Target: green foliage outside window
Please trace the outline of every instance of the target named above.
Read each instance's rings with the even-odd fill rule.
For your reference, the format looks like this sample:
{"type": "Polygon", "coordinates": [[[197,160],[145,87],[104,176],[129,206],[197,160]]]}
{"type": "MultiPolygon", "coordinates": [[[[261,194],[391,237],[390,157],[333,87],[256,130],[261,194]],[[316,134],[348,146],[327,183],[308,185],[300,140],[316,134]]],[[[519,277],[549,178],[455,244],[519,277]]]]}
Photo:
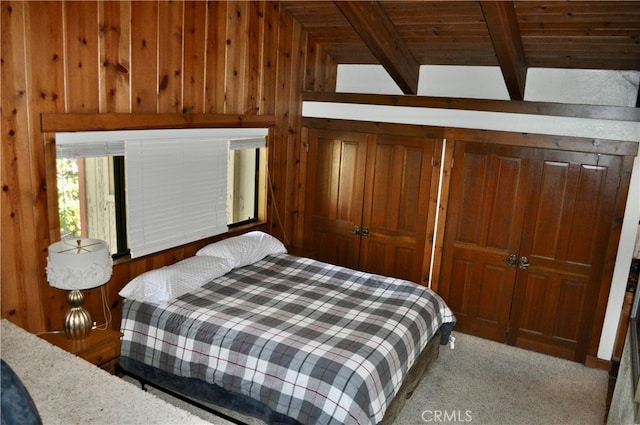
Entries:
{"type": "Polygon", "coordinates": [[[81,223],[79,193],[78,170],[77,160],[72,158],[57,159],[57,177],[58,191],[59,215],[61,238],[72,236],[81,236],[81,223]]]}

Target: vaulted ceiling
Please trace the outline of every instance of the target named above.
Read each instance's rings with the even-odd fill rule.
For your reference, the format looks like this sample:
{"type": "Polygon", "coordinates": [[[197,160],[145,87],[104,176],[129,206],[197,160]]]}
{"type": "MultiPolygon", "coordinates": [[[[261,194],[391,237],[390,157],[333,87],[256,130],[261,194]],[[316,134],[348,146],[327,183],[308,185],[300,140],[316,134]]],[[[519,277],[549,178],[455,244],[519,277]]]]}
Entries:
{"type": "Polygon", "coordinates": [[[306,30],[310,41],[317,44],[339,64],[382,64],[405,94],[416,94],[420,65],[447,65],[500,66],[509,94],[513,100],[523,100],[527,69],[531,67],[621,70],[640,70],[640,1],[356,1],[338,1],[286,1],[281,4],[306,30]]]}

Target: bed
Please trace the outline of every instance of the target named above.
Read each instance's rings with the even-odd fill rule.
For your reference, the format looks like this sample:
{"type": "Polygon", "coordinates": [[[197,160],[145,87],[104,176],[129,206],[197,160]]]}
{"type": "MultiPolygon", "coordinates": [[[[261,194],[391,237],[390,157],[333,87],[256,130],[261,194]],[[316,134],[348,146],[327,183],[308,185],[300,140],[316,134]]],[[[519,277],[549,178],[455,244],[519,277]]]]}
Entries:
{"type": "Polygon", "coordinates": [[[439,296],[423,286],[393,278],[370,274],[288,254],[280,241],[262,232],[251,232],[209,245],[192,257],[170,266],[143,274],[130,282],[120,294],[125,298],[121,328],[123,334],[120,365],[124,371],[143,380],[208,405],[218,405],[259,419],[267,423],[334,424],[365,424],[390,423],[437,356],[439,345],[447,342],[455,320],[454,315],[439,296]]]}

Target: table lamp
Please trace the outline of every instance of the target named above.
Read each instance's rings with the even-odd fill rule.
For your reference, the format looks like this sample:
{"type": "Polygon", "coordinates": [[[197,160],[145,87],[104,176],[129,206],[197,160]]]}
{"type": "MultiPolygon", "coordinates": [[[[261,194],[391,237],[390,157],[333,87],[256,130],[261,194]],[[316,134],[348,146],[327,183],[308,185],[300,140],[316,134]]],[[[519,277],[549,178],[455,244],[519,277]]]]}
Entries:
{"type": "Polygon", "coordinates": [[[110,255],[107,242],[99,239],[85,238],[71,238],[51,244],[48,249],[47,270],[47,280],[52,287],[71,291],[68,296],[68,300],[71,307],[64,317],[64,330],[67,336],[72,339],[82,339],[90,334],[93,323],[90,313],[82,307],[84,297],[81,291],[97,287],[107,282],[111,278],[113,261],[110,255]]]}

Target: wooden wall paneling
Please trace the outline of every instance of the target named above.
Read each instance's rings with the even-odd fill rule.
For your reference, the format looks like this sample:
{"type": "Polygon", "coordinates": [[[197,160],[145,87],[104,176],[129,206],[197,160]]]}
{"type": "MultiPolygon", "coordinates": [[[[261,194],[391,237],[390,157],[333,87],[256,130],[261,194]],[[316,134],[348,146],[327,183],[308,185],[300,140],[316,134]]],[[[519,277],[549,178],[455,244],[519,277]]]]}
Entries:
{"type": "Polygon", "coordinates": [[[194,0],[185,1],[184,8],[183,39],[184,46],[182,76],[182,107],[181,111],[184,113],[204,113],[205,75],[207,20],[207,14],[208,8],[206,2],[194,0]]]}
{"type": "Polygon", "coordinates": [[[208,8],[207,17],[206,61],[205,82],[205,113],[224,113],[225,77],[226,39],[226,20],[228,3],[223,1],[211,1],[206,3],[208,8]]]}
{"type": "Polygon", "coordinates": [[[157,112],[180,112],[183,108],[182,102],[183,84],[183,67],[184,1],[159,1],[157,5],[158,15],[157,41],[158,69],[157,81],[158,85],[157,94],[157,112]]]}
{"type": "Polygon", "coordinates": [[[426,227],[427,231],[422,270],[422,277],[421,284],[425,286],[430,286],[430,279],[431,265],[435,260],[432,256],[433,248],[436,241],[436,217],[439,207],[438,202],[438,198],[440,183],[440,175],[443,168],[442,158],[444,146],[442,139],[433,140],[434,146],[432,162],[431,185],[429,189],[430,196],[429,199],[427,223],[426,227]]]}
{"type": "Polygon", "coordinates": [[[323,48],[323,54],[321,57],[321,67],[318,68],[322,78],[318,83],[321,90],[325,92],[335,92],[336,88],[337,78],[337,64],[327,53],[326,55],[323,48]]]}
{"type": "Polygon", "coordinates": [[[264,16],[263,33],[263,40],[261,74],[261,90],[258,105],[258,110],[260,114],[275,114],[277,68],[278,56],[279,22],[279,14],[280,10],[277,2],[266,2],[260,4],[264,5],[263,12],[264,16]]]}
{"type": "Polygon", "coordinates": [[[96,2],[64,2],[64,29],[63,33],[65,46],[65,108],[65,112],[99,112],[99,85],[95,83],[98,81],[98,58],[96,54],[98,50],[98,14],[96,2]]]}
{"type": "Polygon", "coordinates": [[[337,73],[337,64],[326,52],[322,45],[308,38],[307,41],[307,60],[305,66],[305,81],[304,90],[316,92],[335,92],[337,73]]]}
{"type": "Polygon", "coordinates": [[[301,25],[296,21],[292,19],[292,45],[291,50],[290,81],[288,85],[288,104],[290,108],[288,115],[288,124],[286,130],[287,143],[286,162],[286,190],[284,210],[284,224],[289,241],[296,239],[296,224],[300,217],[298,213],[298,201],[297,197],[299,193],[297,189],[300,179],[300,163],[301,147],[300,133],[302,113],[302,104],[300,96],[304,80],[304,64],[306,48],[305,38],[301,25]]]}
{"type": "Polygon", "coordinates": [[[30,288],[29,303],[36,302],[40,297],[31,298],[39,291],[43,300],[48,299],[44,303],[34,304],[33,309],[42,306],[47,328],[53,323],[61,322],[66,304],[66,292],[49,287],[45,277],[46,250],[50,242],[48,217],[44,152],[44,136],[39,130],[39,112],[63,112],[65,100],[65,80],[64,71],[65,67],[63,25],[63,3],[51,2],[28,2],[25,11],[26,26],[25,41],[27,51],[26,59],[29,100],[29,123],[28,128],[29,156],[25,165],[30,171],[32,187],[30,191],[32,199],[25,199],[26,208],[33,211],[33,223],[27,234],[22,235],[24,241],[30,241],[30,245],[34,252],[28,255],[29,261],[34,260],[33,264],[25,265],[24,271],[38,278],[24,282],[30,288]]]}
{"type": "Polygon", "coordinates": [[[300,151],[299,169],[297,189],[297,219],[295,223],[294,237],[291,242],[294,247],[302,247],[304,243],[304,236],[306,209],[305,204],[305,194],[310,193],[307,187],[307,173],[309,154],[309,128],[301,126],[300,129],[300,151]]]}
{"type": "MultiPolygon", "coordinates": [[[[67,308],[66,293],[49,287],[45,279],[46,249],[52,239],[59,237],[55,191],[46,191],[45,187],[55,187],[55,171],[45,166],[46,160],[53,161],[54,146],[53,133],[64,127],[64,120],[78,120],[95,129],[144,128],[155,126],[166,128],[225,125],[242,126],[248,121],[245,115],[237,115],[238,121],[222,123],[218,118],[204,113],[223,112],[225,108],[224,87],[234,85],[232,104],[241,105],[263,125],[274,125],[276,109],[280,115],[269,139],[271,167],[278,211],[291,210],[298,195],[292,189],[297,175],[298,135],[288,132],[299,124],[299,103],[292,107],[301,86],[301,59],[304,55],[303,30],[287,15],[281,15],[279,3],[272,2],[237,3],[248,23],[248,36],[236,42],[236,53],[251,44],[245,61],[227,60],[227,2],[189,2],[167,5],[154,2],[93,2],[85,4],[57,2],[2,2],[3,93],[15,93],[2,98],[3,119],[14,133],[7,140],[16,143],[3,143],[3,157],[15,157],[3,170],[3,194],[10,220],[2,220],[3,246],[12,246],[13,257],[3,256],[2,314],[33,332],[60,328],[61,319],[67,308]],[[184,50],[169,46],[173,32],[164,30],[167,19],[177,22],[169,10],[184,8],[183,19],[184,50]],[[243,90],[224,71],[244,62],[238,73],[244,75],[243,90]],[[170,70],[183,77],[183,86],[171,87],[170,70]],[[300,58],[293,58],[291,48],[295,45],[300,58]],[[124,118],[142,116],[138,123],[124,118]],[[169,76],[165,87],[162,81],[161,74],[169,76]],[[193,114],[183,114],[186,109],[199,110],[193,114]],[[280,26],[287,27],[281,40],[280,26]],[[185,56],[184,63],[174,58],[185,56]],[[192,22],[195,30],[186,29],[192,22]],[[285,48],[278,47],[283,39],[285,48]],[[94,115],[85,111],[101,112],[94,115]]],[[[131,278],[152,267],[161,266],[194,253],[198,244],[190,244],[134,262],[120,260],[106,289],[109,301],[116,315],[120,299],[116,294],[131,278]]],[[[95,308],[101,299],[97,290],[84,294],[97,322],[102,310],[95,308]]],[[[288,217],[284,228],[292,229],[294,220],[288,217]]],[[[73,131],[76,123],[65,130],[73,131]]]]}
{"type": "Polygon", "coordinates": [[[131,34],[130,38],[131,48],[131,65],[130,70],[131,76],[130,80],[131,90],[131,112],[158,112],[158,24],[157,20],[158,14],[158,3],[154,1],[139,1],[131,3],[131,34]]]}
{"type": "Polygon", "coordinates": [[[130,19],[131,15],[131,2],[99,2],[98,8],[99,54],[100,76],[99,81],[100,93],[100,112],[131,112],[130,95],[130,47],[129,43],[131,27],[130,19]]]}
{"type": "Polygon", "coordinates": [[[246,67],[247,83],[246,81],[247,90],[246,103],[244,113],[251,114],[255,114],[259,113],[259,106],[262,95],[263,87],[262,82],[263,64],[265,13],[264,15],[265,2],[250,2],[248,5],[248,15],[249,21],[248,28],[247,63],[246,67]]]}
{"type": "Polygon", "coordinates": [[[28,25],[26,18],[28,14],[26,2],[3,2],[0,6],[0,54],[2,66],[0,109],[0,130],[2,134],[2,142],[0,146],[2,190],[0,197],[2,202],[1,219],[1,310],[2,316],[22,327],[41,332],[46,324],[41,306],[42,300],[40,285],[44,279],[40,264],[40,253],[33,242],[36,238],[37,219],[31,161],[32,142],[30,138],[31,130],[29,126],[28,70],[26,63],[27,50],[24,42],[28,25]]]}
{"type": "Polygon", "coordinates": [[[303,85],[303,91],[320,91],[316,86],[316,78],[320,77],[317,71],[317,62],[319,59],[320,51],[319,53],[320,47],[317,43],[313,41],[307,36],[306,39],[306,59],[304,65],[305,73],[303,85]]]}
{"type": "Polygon", "coordinates": [[[441,271],[445,232],[451,182],[451,175],[453,167],[453,163],[455,139],[445,138],[443,143],[444,154],[441,167],[442,169],[440,183],[440,200],[437,206],[437,222],[435,226],[435,235],[433,255],[431,270],[431,275],[430,288],[439,293],[439,286],[441,271]]]}
{"type": "Polygon", "coordinates": [[[248,44],[249,26],[249,3],[242,1],[229,1],[227,5],[226,28],[226,56],[225,73],[224,96],[224,113],[244,113],[246,105],[248,70],[247,72],[248,53],[251,48],[248,44]]]}
{"type": "Polygon", "coordinates": [[[286,192],[287,143],[288,139],[287,134],[289,123],[288,116],[290,112],[290,107],[287,103],[289,96],[288,86],[291,80],[291,74],[292,25],[292,18],[279,8],[278,13],[278,32],[277,71],[275,83],[275,106],[276,124],[274,133],[275,141],[270,147],[270,164],[269,173],[272,197],[270,206],[271,232],[287,244],[288,238],[285,225],[286,192]]]}
{"type": "MultiPolygon", "coordinates": [[[[260,114],[276,114],[276,100],[278,69],[278,42],[280,34],[280,7],[278,2],[272,3],[265,3],[264,10],[264,46],[262,52],[261,96],[258,103],[260,114]]],[[[275,151],[280,142],[278,142],[281,132],[275,122],[269,133],[267,159],[267,176],[265,184],[266,190],[266,208],[265,212],[270,221],[268,232],[274,231],[272,222],[277,219],[275,214],[274,185],[273,170],[275,166],[275,151]]]]}

